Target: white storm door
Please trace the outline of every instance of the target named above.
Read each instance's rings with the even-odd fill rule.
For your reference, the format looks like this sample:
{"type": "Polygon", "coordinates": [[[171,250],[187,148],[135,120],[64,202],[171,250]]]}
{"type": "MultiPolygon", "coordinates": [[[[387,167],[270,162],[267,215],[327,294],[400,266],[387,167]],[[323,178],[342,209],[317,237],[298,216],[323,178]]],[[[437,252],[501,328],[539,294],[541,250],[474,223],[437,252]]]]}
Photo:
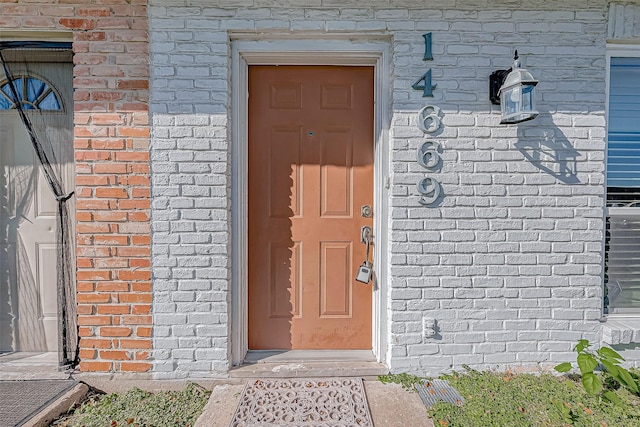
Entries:
{"type": "MultiPolygon", "coordinates": [[[[2,248],[6,255],[6,262],[3,266],[0,288],[0,302],[3,306],[3,312],[0,318],[0,351],[56,351],[58,346],[56,243],[56,219],[57,203],[41,169],[29,136],[24,125],[15,109],[0,109],[0,161],[2,206],[0,222],[2,235],[2,248]]],[[[17,63],[9,63],[16,87],[26,99],[40,95],[42,102],[46,89],[38,82],[44,82],[56,96],[59,108],[55,109],[50,101],[46,109],[39,110],[37,101],[32,108],[25,110],[36,126],[40,123],[46,123],[47,132],[38,132],[39,137],[44,138],[55,133],[54,150],[57,161],[53,168],[61,170],[67,188],[72,188],[73,174],[72,64],[64,62],[29,62],[27,66],[17,63]]],[[[0,73],[0,89],[7,92],[6,77],[0,73]]]]}

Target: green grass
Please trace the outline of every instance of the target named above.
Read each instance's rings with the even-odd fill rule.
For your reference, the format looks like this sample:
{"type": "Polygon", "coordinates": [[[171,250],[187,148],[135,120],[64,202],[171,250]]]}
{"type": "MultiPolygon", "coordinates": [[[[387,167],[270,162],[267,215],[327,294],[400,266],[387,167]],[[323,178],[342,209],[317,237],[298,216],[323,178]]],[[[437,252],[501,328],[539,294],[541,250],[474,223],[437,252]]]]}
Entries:
{"type": "Polygon", "coordinates": [[[403,388],[411,391],[415,391],[415,384],[421,383],[425,378],[405,373],[401,373],[399,374],[392,374],[382,375],[378,376],[378,380],[383,383],[394,383],[402,385],[403,388]]]}
{"type": "MultiPolygon", "coordinates": [[[[615,405],[599,398],[587,395],[579,381],[579,376],[559,377],[548,374],[540,375],[469,371],[441,376],[458,390],[465,400],[464,404],[458,406],[440,401],[428,412],[438,427],[640,427],[640,397],[632,394],[607,377],[603,377],[604,384],[620,398],[623,404],[615,405]]],[[[185,427],[194,425],[211,393],[194,383],[188,383],[182,391],[167,391],[152,393],[135,388],[124,393],[102,394],[92,393],[86,401],[52,425],[60,427],[115,427],[120,426],[143,427],[185,427]]],[[[379,381],[397,383],[410,390],[414,390],[414,384],[429,381],[424,378],[404,373],[380,376],[379,381]]],[[[637,372],[632,371],[632,376],[637,377],[637,372]]]]}
{"type": "MultiPolygon", "coordinates": [[[[561,427],[568,426],[591,427],[640,427],[640,399],[623,388],[613,390],[624,403],[616,406],[604,400],[587,395],[579,382],[579,378],[558,377],[548,374],[535,375],[527,374],[512,375],[507,373],[469,371],[463,374],[459,373],[441,376],[458,390],[466,401],[460,406],[442,402],[438,402],[429,412],[437,427],[561,427]]],[[[605,378],[605,384],[614,385],[605,378]]]]}
{"type": "Polygon", "coordinates": [[[211,393],[207,390],[193,383],[187,383],[182,391],[165,391],[153,393],[134,388],[123,393],[102,394],[92,393],[87,400],[65,417],[51,424],[55,426],[70,427],[115,427],[119,426],[134,427],[192,427],[201,413],[211,393]]]}

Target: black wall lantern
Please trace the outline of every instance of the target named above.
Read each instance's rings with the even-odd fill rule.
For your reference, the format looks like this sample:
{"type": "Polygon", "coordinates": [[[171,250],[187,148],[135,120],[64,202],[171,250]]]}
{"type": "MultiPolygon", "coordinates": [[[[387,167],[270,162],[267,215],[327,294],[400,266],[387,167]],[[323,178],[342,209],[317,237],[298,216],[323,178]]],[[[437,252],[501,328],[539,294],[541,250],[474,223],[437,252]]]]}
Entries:
{"type": "Polygon", "coordinates": [[[497,105],[501,105],[501,124],[505,124],[518,123],[534,119],[539,114],[535,109],[535,87],[538,83],[526,69],[522,68],[517,51],[515,51],[513,66],[507,70],[498,70],[493,72],[490,76],[490,99],[493,104],[497,105]]]}

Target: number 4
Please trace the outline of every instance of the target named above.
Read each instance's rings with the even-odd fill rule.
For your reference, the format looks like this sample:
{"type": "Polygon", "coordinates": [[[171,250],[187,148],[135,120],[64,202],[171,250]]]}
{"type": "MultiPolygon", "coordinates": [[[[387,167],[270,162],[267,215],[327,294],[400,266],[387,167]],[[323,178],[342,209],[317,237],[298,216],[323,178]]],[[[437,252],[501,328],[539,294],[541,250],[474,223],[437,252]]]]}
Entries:
{"type": "Polygon", "coordinates": [[[436,88],[436,84],[432,84],[431,79],[432,79],[431,74],[431,68],[422,76],[417,81],[413,83],[412,88],[416,90],[423,90],[423,97],[433,97],[433,93],[432,91],[436,88]],[[424,82],[424,84],[420,84],[420,82],[424,82]]]}

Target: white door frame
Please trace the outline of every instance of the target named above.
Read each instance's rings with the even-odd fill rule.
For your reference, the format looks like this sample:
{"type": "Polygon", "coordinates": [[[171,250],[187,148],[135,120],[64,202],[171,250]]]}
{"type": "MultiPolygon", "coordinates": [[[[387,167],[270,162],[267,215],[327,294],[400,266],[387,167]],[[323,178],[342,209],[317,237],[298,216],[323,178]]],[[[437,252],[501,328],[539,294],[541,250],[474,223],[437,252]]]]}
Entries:
{"type": "Polygon", "coordinates": [[[310,65],[373,66],[375,70],[374,85],[374,231],[376,249],[374,253],[374,270],[376,274],[372,305],[372,350],[378,362],[386,363],[388,347],[388,258],[388,185],[389,155],[388,134],[390,126],[391,98],[391,69],[390,44],[388,38],[369,38],[359,40],[353,36],[323,40],[313,39],[292,40],[288,38],[257,39],[255,34],[250,36],[237,36],[232,39],[231,92],[232,191],[232,269],[231,310],[231,365],[241,365],[248,349],[248,162],[248,65],[310,65]]]}

